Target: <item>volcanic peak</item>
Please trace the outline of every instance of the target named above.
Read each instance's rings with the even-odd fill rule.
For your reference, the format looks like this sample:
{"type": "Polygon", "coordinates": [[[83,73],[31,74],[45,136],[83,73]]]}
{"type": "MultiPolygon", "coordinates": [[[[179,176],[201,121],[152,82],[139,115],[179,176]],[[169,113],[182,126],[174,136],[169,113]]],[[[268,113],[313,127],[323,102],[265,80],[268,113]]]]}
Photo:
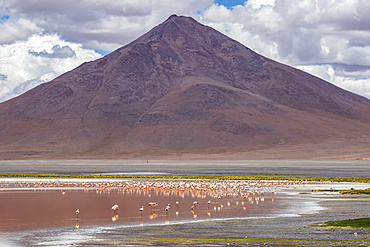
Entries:
{"type": "Polygon", "coordinates": [[[2,139],[0,150],[8,155],[33,152],[63,157],[128,157],[145,155],[154,156],[158,154],[200,153],[206,156],[211,153],[246,152],[250,150],[263,150],[302,143],[309,146],[329,140],[332,149],[349,142],[369,144],[370,122],[370,100],[346,91],[306,73],[266,58],[213,29],[198,23],[192,18],[173,15],[164,22],[129,44],[95,61],[85,63],[53,80],[37,87],[16,98],[0,104],[0,135],[2,139]]]}

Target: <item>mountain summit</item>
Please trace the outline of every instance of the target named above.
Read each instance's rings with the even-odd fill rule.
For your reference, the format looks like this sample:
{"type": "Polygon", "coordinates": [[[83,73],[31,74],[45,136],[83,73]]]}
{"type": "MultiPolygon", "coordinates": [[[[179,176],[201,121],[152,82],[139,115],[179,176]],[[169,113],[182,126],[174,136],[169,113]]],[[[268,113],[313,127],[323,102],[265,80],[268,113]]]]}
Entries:
{"type": "Polygon", "coordinates": [[[367,154],[370,137],[370,100],[346,91],[309,74],[266,58],[215,30],[197,22],[193,18],[173,15],[164,22],[129,44],[97,60],[83,64],[76,68],[15,98],[0,104],[0,159],[39,158],[106,158],[177,157],[181,155],[186,158],[288,158],[347,155],[354,156],[367,154]]]}

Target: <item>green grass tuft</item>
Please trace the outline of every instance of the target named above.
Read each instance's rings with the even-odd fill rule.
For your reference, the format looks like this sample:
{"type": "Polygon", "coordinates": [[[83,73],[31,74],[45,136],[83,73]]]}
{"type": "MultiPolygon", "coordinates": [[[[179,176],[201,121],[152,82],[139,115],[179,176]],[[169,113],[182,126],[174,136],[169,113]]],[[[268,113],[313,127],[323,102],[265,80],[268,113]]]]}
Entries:
{"type": "Polygon", "coordinates": [[[313,226],[317,226],[328,227],[328,226],[335,227],[342,227],[361,228],[370,228],[370,218],[359,218],[357,219],[352,219],[336,221],[329,221],[327,222],[314,224],[313,226]]]}
{"type": "Polygon", "coordinates": [[[137,243],[143,242],[148,243],[185,243],[189,244],[222,243],[244,243],[253,242],[257,243],[270,242],[276,243],[283,242],[325,242],[337,242],[338,244],[347,242],[356,242],[360,241],[365,242],[370,242],[370,239],[360,239],[362,240],[354,239],[301,239],[279,238],[145,238],[139,239],[132,240],[137,243]]]}
{"type": "Polygon", "coordinates": [[[370,194],[370,188],[366,188],[368,189],[358,190],[353,190],[355,189],[347,190],[338,191],[342,194],[370,194]]]}
{"type": "Polygon", "coordinates": [[[368,189],[361,189],[357,190],[353,189],[349,190],[343,190],[327,189],[323,189],[313,190],[316,192],[339,192],[341,194],[370,194],[370,188],[366,188],[368,189]]]}
{"type": "Polygon", "coordinates": [[[39,178],[131,178],[154,179],[205,179],[228,180],[279,180],[302,181],[318,181],[323,182],[327,181],[334,182],[351,182],[370,183],[370,178],[364,177],[305,177],[283,176],[236,176],[214,175],[196,176],[188,175],[134,175],[103,175],[69,174],[0,174],[0,177],[16,177],[39,178]]]}

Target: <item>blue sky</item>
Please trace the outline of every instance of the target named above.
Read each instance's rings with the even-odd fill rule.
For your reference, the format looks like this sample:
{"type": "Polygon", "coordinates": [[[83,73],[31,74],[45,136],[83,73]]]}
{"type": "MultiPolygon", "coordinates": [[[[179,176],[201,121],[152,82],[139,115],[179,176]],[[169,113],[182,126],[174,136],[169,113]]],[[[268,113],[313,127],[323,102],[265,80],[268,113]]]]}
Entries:
{"type": "Polygon", "coordinates": [[[99,49],[94,49],[95,52],[100,54],[100,55],[104,56],[110,53],[111,51],[99,49]]]}
{"type": "Polygon", "coordinates": [[[216,0],[214,1],[216,4],[223,5],[229,9],[233,7],[234,6],[239,5],[243,5],[245,1],[248,1],[246,0],[216,0]]]}
{"type": "Polygon", "coordinates": [[[0,15],[0,23],[1,23],[9,19],[10,16],[6,14],[2,14],[4,15],[0,15]]]}

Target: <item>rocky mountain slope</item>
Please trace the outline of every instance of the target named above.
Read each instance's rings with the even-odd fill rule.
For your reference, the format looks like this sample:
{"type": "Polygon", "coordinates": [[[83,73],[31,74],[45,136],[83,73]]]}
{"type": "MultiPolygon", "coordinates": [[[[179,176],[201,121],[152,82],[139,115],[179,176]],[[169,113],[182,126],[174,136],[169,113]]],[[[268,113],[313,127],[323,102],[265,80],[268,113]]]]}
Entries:
{"type": "Polygon", "coordinates": [[[35,88],[20,96],[0,104],[0,159],[47,158],[236,158],[242,159],[259,158],[298,158],[302,157],[370,155],[370,100],[346,91],[309,74],[266,58],[215,30],[199,23],[191,18],[174,15],[136,40],[100,59],[83,64],[51,81],[35,88]]]}

